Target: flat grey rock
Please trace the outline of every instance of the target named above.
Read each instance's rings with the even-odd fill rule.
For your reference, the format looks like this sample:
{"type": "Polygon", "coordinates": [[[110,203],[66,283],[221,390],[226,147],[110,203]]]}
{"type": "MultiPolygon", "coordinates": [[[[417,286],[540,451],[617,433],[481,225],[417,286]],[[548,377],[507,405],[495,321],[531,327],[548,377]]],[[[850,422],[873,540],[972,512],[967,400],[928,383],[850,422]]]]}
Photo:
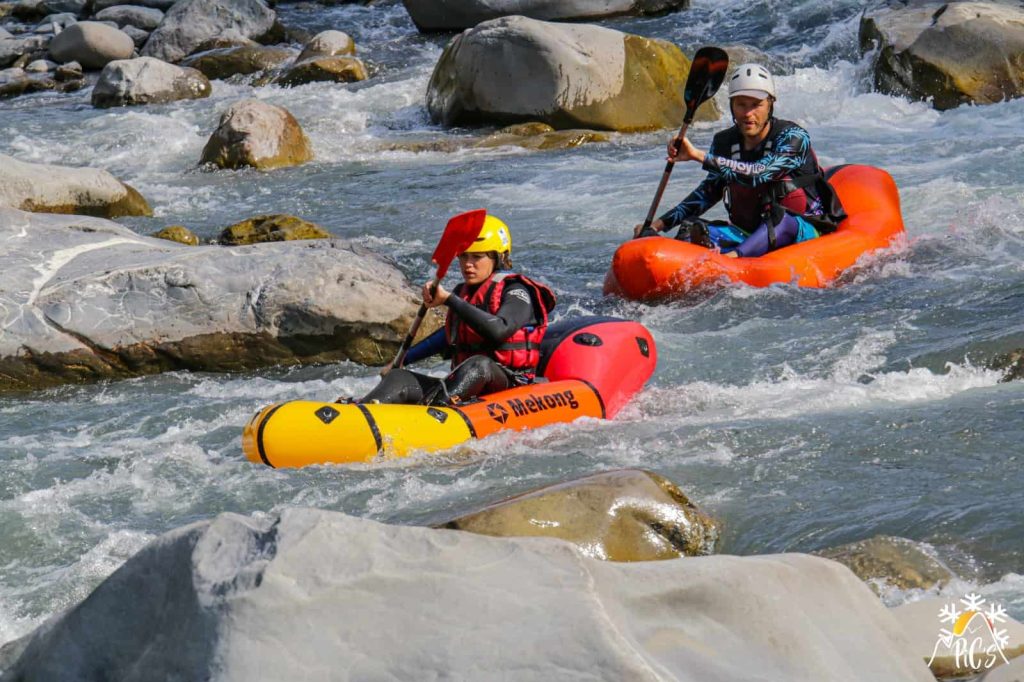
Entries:
{"type": "Polygon", "coordinates": [[[151,35],[143,49],[142,54],[175,63],[192,53],[202,44],[226,32],[247,38],[256,39],[268,33],[273,26],[277,15],[260,0],[179,0],[167,12],[162,23],[151,35]]]}
{"type": "Polygon", "coordinates": [[[101,378],[117,378],[183,368],[218,370],[347,359],[383,364],[393,356],[419,305],[414,291],[391,262],[339,240],[287,242],[238,247],[188,246],[140,235],[113,222],[97,218],[31,213],[0,207],[0,390],[28,388],[101,378]]]}
{"type": "Polygon", "coordinates": [[[259,521],[229,513],[164,534],[125,563],[84,601],[40,628],[6,675],[12,679],[104,679],[271,680],[337,681],[352,680],[629,680],[633,681],[784,680],[792,682],[935,681],[886,608],[854,575],[837,563],[801,554],[750,557],[716,556],[659,561],[616,563],[587,558],[572,544],[549,538],[494,538],[456,531],[384,525],[330,511],[288,508],[278,516],[259,521]]]}

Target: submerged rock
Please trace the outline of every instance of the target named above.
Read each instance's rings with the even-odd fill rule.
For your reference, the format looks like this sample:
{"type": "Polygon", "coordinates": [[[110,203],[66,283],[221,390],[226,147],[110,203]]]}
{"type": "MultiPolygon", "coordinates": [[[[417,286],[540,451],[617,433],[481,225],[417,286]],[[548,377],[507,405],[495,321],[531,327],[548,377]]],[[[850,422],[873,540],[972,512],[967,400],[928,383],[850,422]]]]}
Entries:
{"type": "Polygon", "coordinates": [[[176,225],[166,227],[152,235],[154,238],[163,239],[191,246],[196,246],[200,244],[200,239],[196,234],[184,226],[176,225]]]}
{"type": "Polygon", "coordinates": [[[142,54],[171,62],[177,62],[193,52],[202,44],[224,33],[228,33],[256,40],[269,32],[275,25],[276,13],[260,0],[178,0],[167,12],[163,21],[153,32],[143,49],[142,54]]]}
{"type": "Polygon", "coordinates": [[[112,61],[128,59],[132,56],[135,48],[132,38],[118,29],[99,22],[83,21],[71,25],[54,38],[49,44],[49,52],[58,63],[76,61],[86,69],[101,69],[112,61]]]}
{"type": "Polygon", "coordinates": [[[1009,3],[983,2],[937,2],[933,0],[912,0],[908,2],[892,2],[866,12],[861,19],[860,40],[862,52],[878,49],[878,54],[874,68],[874,85],[879,91],[915,99],[932,99],[935,109],[946,110],[966,103],[987,104],[1018,97],[1024,94],[1024,83],[1019,74],[1024,59],[1024,9],[1009,3]]]}
{"type": "Polygon", "coordinates": [[[646,561],[713,554],[721,536],[716,522],[697,508],[675,484],[654,473],[637,470],[623,470],[603,473],[535,490],[491,505],[480,511],[446,522],[442,527],[493,536],[514,537],[530,536],[559,538],[573,543],[588,557],[611,561],[646,561]]]}
{"type": "Polygon", "coordinates": [[[117,180],[106,170],[87,168],[75,168],[24,162],[0,153],[0,206],[35,212],[92,215],[102,217],[152,215],[152,210],[146,201],[134,188],[117,180]]]}
{"type": "Polygon", "coordinates": [[[302,164],[314,158],[308,139],[295,118],[285,109],[254,99],[249,99],[235,103],[222,115],[217,129],[204,147],[200,162],[227,169],[251,167],[263,170],[302,164]]]}
{"type": "Polygon", "coordinates": [[[881,582],[900,589],[928,589],[945,584],[956,577],[952,571],[937,559],[924,551],[918,543],[905,538],[880,535],[860,541],[815,552],[817,555],[841,562],[877,591],[877,583],[881,582]]]}
{"type": "Polygon", "coordinates": [[[331,238],[330,234],[318,225],[294,216],[286,215],[260,215],[240,222],[226,228],[220,233],[217,242],[224,245],[234,246],[270,242],[331,238]]]}
{"type": "Polygon", "coordinates": [[[941,620],[942,609],[951,603],[961,614],[969,610],[964,603],[956,598],[929,598],[895,607],[891,611],[911,645],[907,652],[916,656],[926,663],[931,660],[930,669],[937,679],[961,679],[965,676],[984,672],[993,666],[1004,664],[1003,658],[1012,659],[1024,654],[1024,625],[1005,615],[1005,622],[993,622],[992,627],[1007,630],[1009,644],[1001,648],[1002,656],[996,650],[986,651],[994,642],[984,615],[988,613],[988,603],[976,610],[978,621],[972,628],[970,619],[962,625],[962,640],[970,640],[969,646],[977,639],[980,644],[970,657],[958,652],[956,637],[948,645],[940,640],[940,629],[955,632],[954,624],[941,620]]]}
{"type": "Polygon", "coordinates": [[[570,129],[557,131],[545,124],[528,123],[506,127],[487,137],[477,142],[473,146],[479,148],[484,148],[504,146],[515,146],[542,151],[573,148],[592,142],[605,142],[610,139],[608,134],[590,130],[582,130],[570,129]],[[540,130],[538,126],[546,126],[549,130],[540,130]]]}
{"type": "Polygon", "coordinates": [[[208,97],[212,90],[209,80],[197,70],[173,65],[151,57],[141,57],[137,59],[112,61],[103,70],[93,91],[91,101],[94,106],[104,108],[120,106],[152,104],[208,97]]]}
{"type": "Polygon", "coordinates": [[[13,679],[89,679],[101,672],[106,679],[128,679],[132,671],[145,670],[149,679],[285,680],[398,679],[635,680],[786,680],[790,682],[889,680],[932,682],[927,666],[906,652],[907,641],[892,616],[860,582],[840,564],[804,555],[746,557],[714,556],[671,561],[614,563],[590,559],[569,543],[547,538],[495,538],[451,531],[386,525],[318,509],[287,509],[277,517],[258,520],[226,514],[167,533],[148,545],[96,588],[88,598],[38,629],[8,673],[13,679]]]}
{"type": "Polygon", "coordinates": [[[560,0],[556,3],[549,0],[403,0],[406,9],[419,31],[441,31],[460,30],[474,26],[484,21],[510,15],[520,15],[543,20],[589,20],[618,15],[637,15],[650,14],[689,7],[689,0],[560,0]]]}
{"type": "Polygon", "coordinates": [[[1004,372],[1003,380],[1004,382],[1024,379],[1024,347],[1013,351],[996,355],[989,364],[992,369],[1004,372]]]}
{"type": "Polygon", "coordinates": [[[532,122],[508,126],[484,137],[450,137],[406,140],[389,142],[382,145],[381,149],[385,151],[405,151],[414,153],[429,152],[452,152],[468,148],[493,148],[505,146],[515,146],[530,150],[543,151],[569,149],[593,142],[607,142],[611,137],[606,133],[590,130],[571,129],[563,130],[556,130],[546,123],[532,122]]]}
{"type": "MultiPolygon", "coordinates": [[[[444,50],[428,83],[427,107],[432,119],[445,125],[541,121],[558,128],[634,131],[679,126],[686,108],[681,95],[691,65],[679,48],[668,42],[627,34],[599,26],[550,23],[516,16],[485,22],[457,36],[444,50]]],[[[698,108],[698,119],[718,118],[715,106],[712,100],[698,108]]]]}
{"type": "Polygon", "coordinates": [[[75,218],[0,209],[0,265],[0,391],[22,390],[73,382],[130,377],[172,370],[229,371],[280,364],[350,360],[381,365],[393,357],[419,306],[415,290],[389,261],[339,240],[302,241],[227,248],[219,246],[187,246],[139,235],[115,223],[95,218],[75,218]]]}
{"type": "Polygon", "coordinates": [[[296,63],[292,66],[280,77],[274,81],[278,84],[287,87],[291,87],[314,82],[326,82],[347,83],[365,80],[368,76],[364,63],[359,58],[340,56],[324,56],[311,58],[296,63]]]}
{"type": "Polygon", "coordinates": [[[273,70],[295,58],[295,51],[289,48],[264,46],[247,46],[231,47],[193,54],[181,62],[182,65],[194,68],[201,72],[209,79],[226,79],[235,75],[248,75],[273,70]]]}

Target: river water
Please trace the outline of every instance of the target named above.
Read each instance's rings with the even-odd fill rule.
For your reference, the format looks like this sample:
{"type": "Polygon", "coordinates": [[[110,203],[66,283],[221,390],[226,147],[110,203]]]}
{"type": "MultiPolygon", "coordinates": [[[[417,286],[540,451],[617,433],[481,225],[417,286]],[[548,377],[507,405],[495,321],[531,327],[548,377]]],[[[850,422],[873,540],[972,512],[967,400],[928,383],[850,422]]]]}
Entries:
{"type": "MultiPolygon", "coordinates": [[[[275,470],[250,464],[240,453],[241,426],[261,405],[285,399],[324,399],[366,391],[376,371],[351,364],[228,375],[176,373],[102,385],[66,387],[0,401],[0,644],[26,633],[48,616],[80,600],[121,563],[159,533],[221,512],[272,513],[290,506],[315,506],[400,524],[433,521],[530,488],[617,467],[643,467],[668,476],[725,525],[723,552],[743,554],[814,550],[883,533],[912,538],[965,576],[947,594],[976,589],[1024,620],[1024,474],[1022,468],[1024,382],[1003,383],[983,362],[998,352],[1024,346],[1024,221],[1022,217],[1024,100],[938,113],[926,105],[870,92],[870,66],[856,51],[860,3],[695,0],[692,10],[666,16],[601,22],[620,30],[674,40],[690,55],[699,45],[747,42],[765,50],[783,65],[777,114],[806,125],[825,164],[867,163],[888,169],[900,188],[908,237],[890,251],[867,259],[828,290],[732,287],[655,308],[601,297],[601,284],[613,251],[644,216],[659,178],[667,132],[625,135],[570,151],[539,153],[513,149],[415,153],[383,150],[396,142],[470,135],[431,125],[424,109],[425,85],[447,37],[419,35],[397,0],[367,6],[280,5],[284,22],[316,31],[333,27],[352,34],[374,77],[354,86],[315,84],[288,90],[216,83],[209,100],[125,109],[93,110],[88,90],[68,95],[41,94],[0,102],[1,150],[27,161],[103,167],[140,190],[154,206],[156,217],[123,221],[144,234],[170,224],[185,224],[205,238],[250,215],[287,211],[394,257],[409,277],[426,278],[428,254],[448,216],[482,206],[510,223],[518,267],[551,283],[560,295],[559,314],[612,314],[639,319],[653,331],[660,364],[646,390],[612,422],[591,421],[520,434],[503,434],[450,452],[367,466],[275,470]],[[318,158],[303,167],[267,172],[197,172],[196,161],[222,110],[246,95],[288,107],[306,129],[318,158]]],[[[664,204],[680,199],[703,175],[693,164],[675,170],[664,204]]],[[[723,122],[697,125],[691,136],[703,148],[723,122]]],[[[896,590],[885,597],[894,604],[918,595],[896,590]]]]}

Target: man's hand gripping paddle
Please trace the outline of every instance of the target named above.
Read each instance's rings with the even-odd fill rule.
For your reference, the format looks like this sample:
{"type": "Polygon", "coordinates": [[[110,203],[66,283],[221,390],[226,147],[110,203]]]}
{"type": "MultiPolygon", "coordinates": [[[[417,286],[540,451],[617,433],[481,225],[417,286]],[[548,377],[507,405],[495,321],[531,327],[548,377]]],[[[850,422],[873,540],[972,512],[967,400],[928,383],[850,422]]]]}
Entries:
{"type": "MultiPolygon", "coordinates": [[[[436,273],[430,286],[432,293],[446,274],[453,259],[468,248],[479,236],[487,213],[483,208],[456,215],[449,220],[431,258],[432,263],[436,266],[436,273]]],[[[392,367],[401,367],[407,353],[427,311],[427,305],[421,304],[417,314],[392,363],[392,367]]]]}
{"type": "MultiPolygon", "coordinates": [[[[680,143],[693,119],[697,108],[716,93],[725,78],[729,60],[725,51],[719,48],[709,46],[700,48],[696,53],[692,62],[684,91],[684,99],[686,110],[683,123],[674,144],[678,151],[680,143]]],[[[658,206],[674,166],[674,160],[669,160],[666,164],[660,183],[641,230],[638,236],[643,237],[655,234],[651,227],[658,206]]]]}

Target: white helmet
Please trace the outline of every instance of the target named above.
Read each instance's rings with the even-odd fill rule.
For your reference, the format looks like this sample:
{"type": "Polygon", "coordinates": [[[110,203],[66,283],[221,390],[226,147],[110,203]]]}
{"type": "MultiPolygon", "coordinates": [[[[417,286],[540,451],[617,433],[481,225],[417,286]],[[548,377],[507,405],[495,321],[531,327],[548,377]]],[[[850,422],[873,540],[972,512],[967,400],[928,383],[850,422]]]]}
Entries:
{"type": "Polygon", "coordinates": [[[738,66],[729,82],[729,98],[740,96],[748,96],[763,99],[770,97],[775,100],[775,89],[772,74],[764,67],[755,63],[748,63],[738,66]]]}

